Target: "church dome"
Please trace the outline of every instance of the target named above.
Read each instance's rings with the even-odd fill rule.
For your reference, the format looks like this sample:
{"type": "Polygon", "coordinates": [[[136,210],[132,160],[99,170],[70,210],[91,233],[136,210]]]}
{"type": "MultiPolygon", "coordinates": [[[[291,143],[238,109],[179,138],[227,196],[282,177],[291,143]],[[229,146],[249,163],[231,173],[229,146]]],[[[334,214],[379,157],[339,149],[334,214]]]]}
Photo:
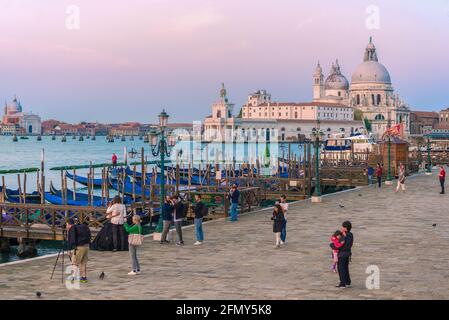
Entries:
{"type": "Polygon", "coordinates": [[[351,83],[364,83],[368,82],[371,83],[375,82],[376,83],[380,83],[391,84],[391,79],[388,71],[383,65],[376,61],[365,61],[358,66],[354,72],[351,79],[351,83]]]}
{"type": "Polygon", "coordinates": [[[340,67],[337,59],[334,66],[334,64],[333,63],[331,68],[330,73],[325,82],[325,90],[347,90],[349,87],[349,83],[345,76],[341,73],[340,67]]]}
{"type": "Polygon", "coordinates": [[[7,113],[10,114],[18,113],[22,112],[22,107],[20,103],[21,102],[16,99],[18,98],[14,98],[14,100],[6,106],[7,113]]]}
{"type": "Polygon", "coordinates": [[[340,74],[332,74],[327,77],[327,78],[325,82],[325,89],[328,90],[346,90],[350,87],[348,81],[345,76],[344,76],[340,74]]]}
{"type": "Polygon", "coordinates": [[[351,83],[378,83],[391,84],[391,80],[390,75],[388,71],[382,64],[378,62],[378,59],[375,46],[372,42],[371,38],[365,50],[364,58],[364,62],[357,66],[357,67],[352,75],[351,83]]]}

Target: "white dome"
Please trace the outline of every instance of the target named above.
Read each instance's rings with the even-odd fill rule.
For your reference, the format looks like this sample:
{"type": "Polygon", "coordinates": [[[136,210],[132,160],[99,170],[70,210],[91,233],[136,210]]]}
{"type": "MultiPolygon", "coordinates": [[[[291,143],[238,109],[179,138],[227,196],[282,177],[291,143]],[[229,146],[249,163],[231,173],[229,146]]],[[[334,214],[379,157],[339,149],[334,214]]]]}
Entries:
{"type": "Polygon", "coordinates": [[[353,74],[351,80],[352,83],[380,83],[391,84],[391,79],[388,71],[383,65],[376,61],[366,61],[358,65],[353,74]]]}
{"type": "Polygon", "coordinates": [[[22,107],[20,103],[17,99],[18,98],[14,98],[14,99],[11,103],[6,106],[7,112],[9,114],[19,113],[22,112],[22,107]]]}
{"type": "Polygon", "coordinates": [[[329,75],[325,82],[325,90],[346,90],[349,88],[349,84],[347,79],[346,78],[346,77],[341,74],[337,74],[336,73],[329,75]]]}

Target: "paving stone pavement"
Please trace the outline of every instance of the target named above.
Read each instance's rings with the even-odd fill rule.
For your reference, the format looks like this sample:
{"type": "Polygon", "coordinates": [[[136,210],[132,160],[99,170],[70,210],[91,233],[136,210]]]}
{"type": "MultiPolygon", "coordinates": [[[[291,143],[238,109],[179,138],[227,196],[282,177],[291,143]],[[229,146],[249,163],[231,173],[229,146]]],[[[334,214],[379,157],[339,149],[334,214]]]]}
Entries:
{"type": "Polygon", "coordinates": [[[58,267],[54,280],[49,280],[55,258],[51,258],[24,262],[20,264],[0,266],[0,299],[36,299],[36,291],[42,292],[42,299],[449,299],[449,195],[440,195],[436,171],[432,176],[418,175],[407,180],[407,192],[395,194],[392,186],[385,186],[380,190],[374,187],[366,187],[324,197],[322,204],[315,204],[305,201],[292,205],[289,212],[287,245],[279,249],[274,249],[274,236],[270,219],[271,209],[243,215],[237,223],[221,220],[214,221],[204,225],[206,241],[203,246],[194,247],[194,228],[184,230],[186,244],[183,248],[171,244],[162,246],[148,239],[139,251],[143,274],[133,277],[126,275],[130,268],[128,252],[90,252],[89,273],[89,284],[81,284],[81,289],[68,290],[61,282],[61,271],[58,267]],[[334,287],[338,281],[338,276],[330,271],[331,261],[331,251],[328,245],[330,235],[347,219],[352,221],[355,240],[351,270],[354,287],[342,290],[334,287]],[[380,268],[380,290],[367,290],[365,283],[367,276],[366,269],[371,264],[380,268]],[[104,281],[98,278],[101,272],[105,273],[104,281]]]}

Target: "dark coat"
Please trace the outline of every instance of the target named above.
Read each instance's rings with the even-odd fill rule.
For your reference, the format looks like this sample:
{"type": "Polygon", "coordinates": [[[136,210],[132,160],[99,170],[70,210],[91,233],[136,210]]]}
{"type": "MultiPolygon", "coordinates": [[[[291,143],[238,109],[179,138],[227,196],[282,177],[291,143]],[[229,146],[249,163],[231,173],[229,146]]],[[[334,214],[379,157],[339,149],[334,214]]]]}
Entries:
{"type": "Polygon", "coordinates": [[[285,218],[284,219],[284,214],[281,212],[277,213],[273,213],[273,218],[272,216],[273,224],[273,233],[282,232],[282,229],[285,218]]]}
{"type": "Polygon", "coordinates": [[[173,210],[174,210],[172,205],[167,203],[164,203],[162,210],[163,218],[164,221],[173,221],[173,210]]]}
{"type": "Polygon", "coordinates": [[[341,241],[345,241],[344,242],[343,246],[339,248],[338,255],[339,258],[343,257],[347,257],[352,255],[352,248],[354,240],[353,234],[350,232],[349,231],[346,235],[341,241]]]}
{"type": "Polygon", "coordinates": [[[203,218],[203,215],[205,211],[205,204],[201,201],[200,201],[195,204],[194,211],[195,217],[196,219],[203,218]]]}

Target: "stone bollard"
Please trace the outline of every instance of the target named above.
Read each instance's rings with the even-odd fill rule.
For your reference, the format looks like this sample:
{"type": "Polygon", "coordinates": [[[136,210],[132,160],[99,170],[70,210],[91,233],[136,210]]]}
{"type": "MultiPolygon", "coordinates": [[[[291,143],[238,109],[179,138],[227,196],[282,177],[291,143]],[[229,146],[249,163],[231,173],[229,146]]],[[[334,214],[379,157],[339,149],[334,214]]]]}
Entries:
{"type": "Polygon", "coordinates": [[[9,240],[8,238],[2,238],[4,237],[0,238],[0,253],[10,253],[11,251],[9,240]]]}

